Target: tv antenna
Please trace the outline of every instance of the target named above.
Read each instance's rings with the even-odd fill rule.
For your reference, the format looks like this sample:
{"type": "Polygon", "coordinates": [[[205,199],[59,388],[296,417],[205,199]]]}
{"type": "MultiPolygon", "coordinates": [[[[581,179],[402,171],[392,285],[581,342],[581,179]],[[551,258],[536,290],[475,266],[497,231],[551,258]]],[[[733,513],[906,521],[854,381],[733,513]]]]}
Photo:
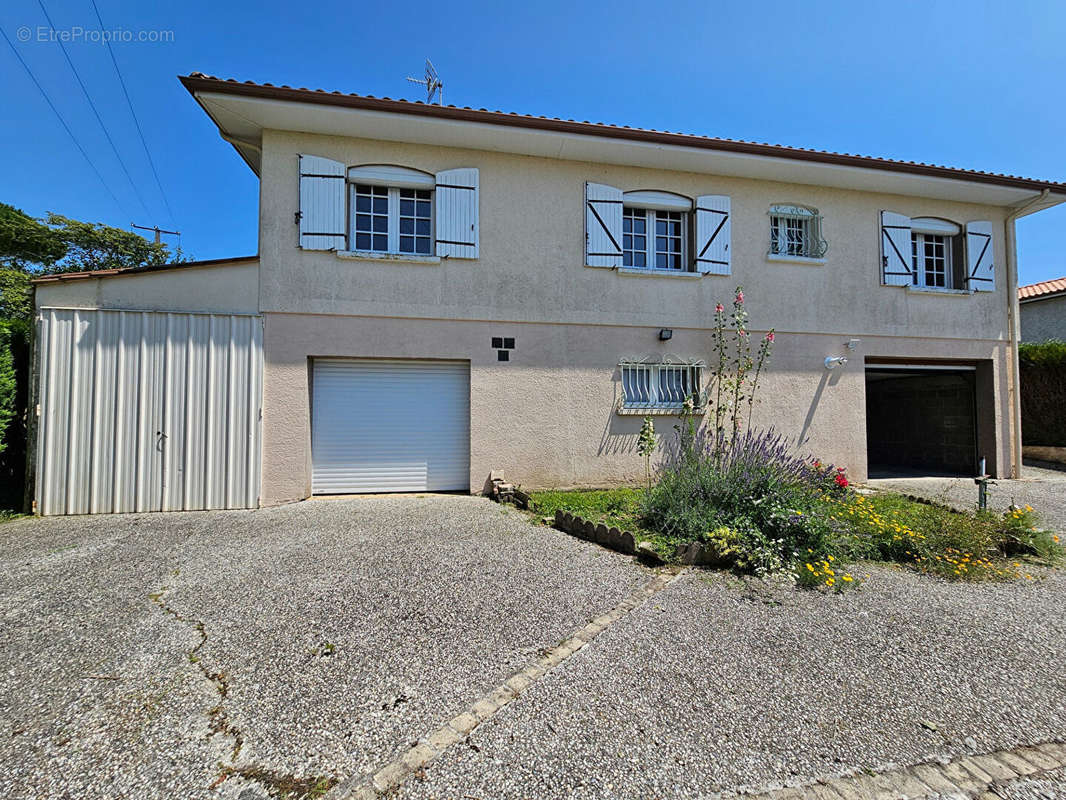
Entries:
{"type": "Polygon", "coordinates": [[[405,78],[407,81],[425,86],[427,91],[426,103],[432,103],[436,93],[437,95],[437,103],[443,106],[443,83],[431,61],[427,57],[425,65],[424,79],[417,79],[410,77],[405,78]]]}

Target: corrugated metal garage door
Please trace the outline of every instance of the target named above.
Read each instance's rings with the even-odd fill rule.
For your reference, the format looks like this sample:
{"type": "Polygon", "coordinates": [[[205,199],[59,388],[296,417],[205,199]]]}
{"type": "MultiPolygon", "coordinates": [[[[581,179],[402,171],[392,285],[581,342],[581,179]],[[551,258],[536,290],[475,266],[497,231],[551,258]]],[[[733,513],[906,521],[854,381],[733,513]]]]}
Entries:
{"type": "Polygon", "coordinates": [[[67,514],[255,507],[258,503],[260,463],[260,399],[262,391],[262,324],[257,316],[95,310],[41,309],[38,331],[40,416],[38,433],[37,508],[40,514],[67,514]]]}
{"type": "Polygon", "coordinates": [[[469,366],[466,362],[317,359],[313,362],[312,452],[314,494],[375,492],[464,490],[469,488],[469,366]]]}

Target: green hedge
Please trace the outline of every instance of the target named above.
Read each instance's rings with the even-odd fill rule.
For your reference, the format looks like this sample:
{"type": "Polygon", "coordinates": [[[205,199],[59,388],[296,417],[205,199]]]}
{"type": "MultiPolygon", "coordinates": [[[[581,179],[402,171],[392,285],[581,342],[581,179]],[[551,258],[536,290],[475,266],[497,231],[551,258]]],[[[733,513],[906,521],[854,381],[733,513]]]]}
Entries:
{"type": "Polygon", "coordinates": [[[30,348],[29,324],[21,320],[0,320],[0,512],[7,510],[21,511],[23,505],[26,447],[25,408],[27,404],[30,348]]]}
{"type": "Polygon", "coordinates": [[[1023,444],[1030,445],[1066,447],[1066,343],[1055,339],[1040,343],[1021,343],[1019,348],[1022,426],[1023,444]]]}

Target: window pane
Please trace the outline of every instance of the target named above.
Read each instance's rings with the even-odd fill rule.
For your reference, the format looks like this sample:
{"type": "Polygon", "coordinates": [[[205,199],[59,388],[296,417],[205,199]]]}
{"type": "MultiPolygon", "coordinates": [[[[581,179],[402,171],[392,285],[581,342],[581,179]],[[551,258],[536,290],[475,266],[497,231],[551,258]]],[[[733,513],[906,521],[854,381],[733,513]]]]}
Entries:
{"type": "Polygon", "coordinates": [[[416,222],[416,233],[421,236],[427,236],[431,235],[430,220],[428,219],[419,218],[416,222]]]}
{"type": "Polygon", "coordinates": [[[414,237],[410,236],[400,236],[400,240],[399,248],[401,252],[410,253],[414,252],[414,237]]]}
{"type": "Polygon", "coordinates": [[[420,254],[431,254],[431,239],[427,237],[418,237],[417,242],[417,252],[420,254]]]}
{"type": "Polygon", "coordinates": [[[373,249],[377,251],[387,251],[388,247],[388,239],[387,235],[376,235],[373,236],[373,249]]]}
{"type": "Polygon", "coordinates": [[[373,210],[375,214],[388,214],[388,198],[376,196],[373,199],[373,210]]]}
{"type": "Polygon", "coordinates": [[[356,202],[356,210],[362,212],[369,212],[371,207],[371,201],[370,197],[363,195],[357,195],[356,202]]]}
{"type": "Polygon", "coordinates": [[[632,267],[645,267],[647,259],[646,254],[646,238],[643,234],[646,229],[646,210],[634,208],[623,208],[623,266],[632,267]]]}
{"type": "Polygon", "coordinates": [[[369,234],[359,233],[356,236],[356,250],[369,250],[371,246],[371,237],[369,234]]]}
{"type": "Polygon", "coordinates": [[[399,230],[400,234],[414,234],[414,219],[401,217],[399,224],[399,230]]]}
{"type": "Polygon", "coordinates": [[[374,232],[388,233],[388,218],[385,216],[381,216],[375,215],[373,219],[373,228],[374,232]]]}
{"type": "Polygon", "coordinates": [[[413,200],[405,199],[400,199],[400,215],[413,216],[414,212],[415,204],[413,200]]]}
{"type": "Polygon", "coordinates": [[[417,216],[422,217],[428,218],[430,215],[430,202],[421,200],[417,202],[417,216]]]}
{"type": "Polygon", "coordinates": [[[369,230],[371,226],[371,218],[369,214],[358,214],[356,218],[356,230],[369,230]]]}

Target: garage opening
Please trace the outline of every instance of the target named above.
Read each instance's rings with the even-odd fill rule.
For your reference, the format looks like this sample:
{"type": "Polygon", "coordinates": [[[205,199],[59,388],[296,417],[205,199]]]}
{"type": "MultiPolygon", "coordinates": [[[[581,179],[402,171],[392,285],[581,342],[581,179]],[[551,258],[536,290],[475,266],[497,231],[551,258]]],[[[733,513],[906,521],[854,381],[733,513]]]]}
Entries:
{"type": "Polygon", "coordinates": [[[469,362],[317,358],[312,365],[312,492],[322,494],[469,490],[470,427],[469,422],[469,362]]]}
{"type": "Polygon", "coordinates": [[[971,476],[976,474],[978,459],[976,372],[974,367],[942,367],[914,365],[870,365],[865,369],[867,426],[868,470],[871,477],[934,475],[971,476]]]}

